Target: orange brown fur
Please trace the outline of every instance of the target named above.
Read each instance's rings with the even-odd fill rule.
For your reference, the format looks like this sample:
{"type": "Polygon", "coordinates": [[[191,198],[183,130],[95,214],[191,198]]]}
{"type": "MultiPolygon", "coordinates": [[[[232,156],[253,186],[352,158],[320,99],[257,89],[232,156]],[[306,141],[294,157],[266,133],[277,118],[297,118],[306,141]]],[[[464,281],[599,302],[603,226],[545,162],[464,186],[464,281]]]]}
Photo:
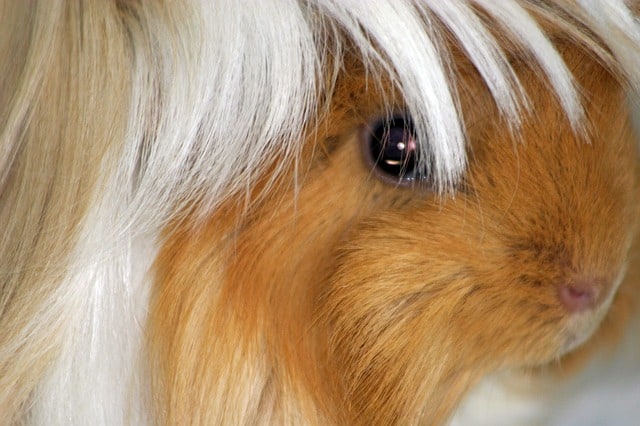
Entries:
{"type": "MultiPolygon", "coordinates": [[[[584,93],[591,138],[588,143],[575,137],[560,108],[532,70],[520,65],[519,73],[535,106],[517,139],[504,130],[487,92],[472,71],[460,69],[462,108],[468,128],[470,167],[454,198],[444,200],[422,190],[395,188],[377,181],[362,161],[357,136],[369,119],[386,114],[377,108],[382,95],[371,86],[356,64],[345,69],[337,85],[330,113],[308,141],[299,177],[293,170],[272,195],[258,199],[245,214],[241,200],[234,200],[212,214],[201,228],[186,224],[170,229],[156,263],[156,285],[149,319],[151,364],[159,370],[154,377],[159,417],[167,424],[391,424],[444,423],[471,385],[487,374],[504,369],[523,369],[552,365],[565,354],[584,324],[569,324],[569,316],[557,301],[556,286],[583,274],[598,277],[606,287],[625,264],[637,214],[637,163],[623,92],[610,73],[572,45],[563,52],[584,93]],[[329,142],[325,153],[313,143],[329,142]]],[[[637,278],[623,283],[597,336],[618,334],[637,301],[637,278]]],[[[577,358],[595,348],[588,344],[566,356],[577,358]]]]}

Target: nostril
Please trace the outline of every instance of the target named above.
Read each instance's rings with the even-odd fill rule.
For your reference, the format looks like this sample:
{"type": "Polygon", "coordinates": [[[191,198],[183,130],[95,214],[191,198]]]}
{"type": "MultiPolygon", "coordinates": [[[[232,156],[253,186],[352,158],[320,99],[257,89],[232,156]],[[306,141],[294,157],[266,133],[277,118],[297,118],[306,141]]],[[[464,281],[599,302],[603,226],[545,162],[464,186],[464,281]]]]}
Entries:
{"type": "Polygon", "coordinates": [[[590,280],[582,280],[560,286],[558,297],[567,310],[571,312],[581,312],[593,308],[598,302],[600,289],[596,281],[590,280]]]}

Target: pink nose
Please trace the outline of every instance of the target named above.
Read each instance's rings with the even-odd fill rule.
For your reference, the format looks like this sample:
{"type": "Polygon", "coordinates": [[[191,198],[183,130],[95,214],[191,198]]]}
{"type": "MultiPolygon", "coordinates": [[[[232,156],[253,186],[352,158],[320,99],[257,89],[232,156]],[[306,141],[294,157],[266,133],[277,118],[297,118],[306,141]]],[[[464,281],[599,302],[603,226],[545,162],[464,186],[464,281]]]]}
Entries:
{"type": "Polygon", "coordinates": [[[560,301],[568,311],[575,313],[585,311],[594,308],[600,301],[601,286],[599,285],[597,280],[589,279],[581,279],[558,287],[558,296],[560,301]]]}

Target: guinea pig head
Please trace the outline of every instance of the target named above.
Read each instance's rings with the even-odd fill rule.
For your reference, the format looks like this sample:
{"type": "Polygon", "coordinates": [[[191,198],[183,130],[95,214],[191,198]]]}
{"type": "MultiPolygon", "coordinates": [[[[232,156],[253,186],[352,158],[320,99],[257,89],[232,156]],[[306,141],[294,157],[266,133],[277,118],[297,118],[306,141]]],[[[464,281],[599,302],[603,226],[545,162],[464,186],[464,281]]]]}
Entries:
{"type": "MultiPolygon", "coordinates": [[[[624,276],[637,213],[636,168],[637,156],[622,92],[608,72],[578,53],[566,51],[565,57],[575,74],[584,95],[588,138],[580,137],[563,116],[562,110],[532,70],[521,70],[533,103],[533,111],[514,138],[478,86],[470,80],[463,92],[463,109],[468,121],[469,169],[453,196],[445,200],[416,190],[388,187],[388,206],[361,220],[338,247],[336,272],[330,278],[327,300],[333,320],[333,341],[357,398],[364,407],[386,400],[392,392],[404,392],[408,383],[419,382],[413,391],[420,396],[433,393],[433,383],[419,383],[425,373],[440,369],[437,375],[464,381],[480,371],[545,365],[572,351],[590,338],[609,311],[624,276]],[[359,392],[363,389],[378,389],[374,392],[359,392]]],[[[447,391],[439,388],[433,399],[447,399],[447,391]]]]}
{"type": "Polygon", "coordinates": [[[232,372],[237,382],[255,377],[255,367],[240,368],[241,363],[260,358],[270,373],[259,405],[285,407],[284,400],[308,413],[324,412],[330,420],[387,425],[401,419],[432,422],[443,421],[469,386],[485,374],[499,370],[543,366],[577,349],[594,334],[616,300],[626,266],[637,214],[636,151],[622,88],[612,74],[579,49],[561,49],[583,95],[586,121],[584,132],[575,130],[537,70],[514,58],[514,64],[532,104],[519,129],[512,133],[502,120],[486,87],[473,71],[460,70],[459,89],[468,142],[468,168],[452,195],[442,196],[430,191],[429,176],[415,176],[406,183],[408,157],[414,147],[408,116],[389,116],[384,108],[393,91],[381,94],[356,64],[347,68],[337,82],[329,113],[308,142],[295,186],[284,184],[261,187],[262,195],[242,220],[232,219],[241,206],[218,211],[202,231],[181,230],[169,238],[158,261],[159,289],[152,317],[157,336],[171,351],[158,350],[162,364],[176,366],[164,380],[194,399],[192,405],[170,394],[171,407],[195,407],[205,394],[217,394],[230,382],[222,377],[232,372]],[[209,281],[212,275],[223,275],[222,286],[215,291],[184,283],[209,281]],[[205,335],[218,336],[215,345],[202,343],[200,353],[188,343],[205,335]],[[385,151],[391,137],[405,168],[394,167],[394,152],[385,151]],[[166,333],[187,317],[190,327],[173,334],[166,333]]]}

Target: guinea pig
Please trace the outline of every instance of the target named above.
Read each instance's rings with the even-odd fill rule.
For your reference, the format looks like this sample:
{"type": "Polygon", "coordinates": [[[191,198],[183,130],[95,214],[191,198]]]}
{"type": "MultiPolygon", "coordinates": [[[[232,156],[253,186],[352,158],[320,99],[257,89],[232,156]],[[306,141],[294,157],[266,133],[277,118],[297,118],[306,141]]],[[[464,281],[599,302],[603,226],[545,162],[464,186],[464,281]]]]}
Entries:
{"type": "Polygon", "coordinates": [[[612,366],[620,366],[637,390],[640,361],[640,258],[635,236],[640,212],[639,156],[630,100],[640,84],[640,6],[637,1],[577,2],[566,0],[425,0],[350,2],[328,0],[178,1],[0,1],[0,52],[3,80],[0,84],[0,225],[0,409],[7,424],[400,425],[410,424],[495,425],[584,424],[585,419],[633,425],[640,395],[612,382],[612,366]],[[624,393],[631,399],[589,405],[589,397],[624,393]]]}

